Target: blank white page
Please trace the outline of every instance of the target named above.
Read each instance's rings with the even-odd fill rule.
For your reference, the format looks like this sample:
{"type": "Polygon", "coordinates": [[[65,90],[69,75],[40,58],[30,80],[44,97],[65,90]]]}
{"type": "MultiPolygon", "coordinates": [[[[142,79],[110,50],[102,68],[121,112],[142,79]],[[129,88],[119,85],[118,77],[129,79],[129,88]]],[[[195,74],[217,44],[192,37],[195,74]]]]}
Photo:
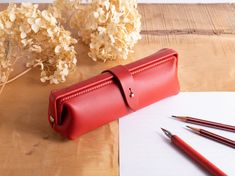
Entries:
{"type": "Polygon", "coordinates": [[[200,167],[183,153],[171,144],[169,139],[164,135],[160,128],[163,127],[182,138],[186,142],[212,162],[222,170],[229,175],[235,175],[235,149],[208,139],[193,133],[185,128],[186,125],[190,125],[195,127],[199,127],[229,138],[235,140],[235,133],[210,128],[182,122],[170,117],[173,115],[185,115],[224,123],[232,125],[235,125],[235,92],[189,92],[177,94],[178,95],[167,98],[138,111],[124,117],[119,120],[119,133],[120,137],[119,141],[120,149],[120,176],[173,176],[177,175],[186,176],[197,176],[210,175],[200,167]]]}

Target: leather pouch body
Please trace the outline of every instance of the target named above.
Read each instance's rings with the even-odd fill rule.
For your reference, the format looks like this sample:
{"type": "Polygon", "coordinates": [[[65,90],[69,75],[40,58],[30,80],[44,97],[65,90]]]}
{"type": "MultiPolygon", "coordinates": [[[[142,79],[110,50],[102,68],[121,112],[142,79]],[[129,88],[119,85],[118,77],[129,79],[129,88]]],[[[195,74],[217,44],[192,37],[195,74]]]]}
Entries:
{"type": "Polygon", "coordinates": [[[169,96],[176,95],[179,91],[179,86],[177,72],[178,55],[174,50],[168,49],[163,49],[152,55],[129,64],[123,66],[121,65],[112,68],[101,73],[101,74],[61,90],[55,91],[52,92],[49,98],[49,104],[48,117],[51,127],[57,132],[70,139],[74,139],[83,134],[132,112],[169,96]]]}

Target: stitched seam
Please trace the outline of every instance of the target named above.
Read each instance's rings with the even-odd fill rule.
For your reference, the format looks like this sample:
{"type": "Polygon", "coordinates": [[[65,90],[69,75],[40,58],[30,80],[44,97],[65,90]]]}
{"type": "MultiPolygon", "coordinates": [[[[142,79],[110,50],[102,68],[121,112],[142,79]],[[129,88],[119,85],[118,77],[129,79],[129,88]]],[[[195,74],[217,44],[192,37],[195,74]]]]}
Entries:
{"type": "Polygon", "coordinates": [[[80,92],[78,92],[74,94],[64,98],[61,100],[60,104],[64,103],[63,102],[73,98],[79,95],[81,95],[95,90],[99,88],[103,87],[112,83],[112,81],[110,80],[103,83],[101,83],[101,84],[94,87],[92,87],[88,89],[84,90],[80,92]]]}
{"type": "MultiPolygon", "coordinates": [[[[73,98],[95,90],[108,85],[112,83],[113,81],[111,80],[109,80],[105,82],[93,87],[87,89],[80,92],[78,92],[74,94],[64,98],[63,97],[60,103],[60,105],[66,101],[73,98]]],[[[144,68],[133,71],[131,74],[134,75],[143,71],[157,66],[169,61],[174,59],[175,58],[173,55],[172,57],[165,60],[161,60],[158,62],[154,64],[147,66],[144,67],[144,68]]]]}
{"type": "Polygon", "coordinates": [[[131,74],[134,75],[137,73],[139,73],[151,68],[155,67],[169,61],[173,59],[174,57],[170,58],[169,58],[165,60],[162,62],[160,61],[157,63],[146,66],[143,68],[133,71],[131,74]]]}

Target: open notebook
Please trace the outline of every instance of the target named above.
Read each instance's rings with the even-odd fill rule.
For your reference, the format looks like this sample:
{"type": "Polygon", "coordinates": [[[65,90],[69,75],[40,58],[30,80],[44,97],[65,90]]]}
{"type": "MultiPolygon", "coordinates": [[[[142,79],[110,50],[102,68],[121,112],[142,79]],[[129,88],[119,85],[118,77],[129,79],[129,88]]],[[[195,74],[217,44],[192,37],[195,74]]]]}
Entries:
{"type": "MultiPolygon", "coordinates": [[[[208,175],[205,171],[172,145],[167,137],[163,133],[159,127],[162,127],[167,129],[180,137],[222,170],[229,175],[235,175],[235,149],[229,147],[200,136],[186,129],[187,123],[181,122],[171,118],[171,115],[185,115],[228,124],[235,125],[235,92],[196,92],[188,93],[189,92],[170,97],[165,99],[127,116],[119,120],[120,150],[120,176],[173,176],[177,175],[186,176],[199,176],[208,175]]],[[[191,124],[191,126],[199,127],[229,138],[235,140],[235,133],[210,128],[191,124]]]]}

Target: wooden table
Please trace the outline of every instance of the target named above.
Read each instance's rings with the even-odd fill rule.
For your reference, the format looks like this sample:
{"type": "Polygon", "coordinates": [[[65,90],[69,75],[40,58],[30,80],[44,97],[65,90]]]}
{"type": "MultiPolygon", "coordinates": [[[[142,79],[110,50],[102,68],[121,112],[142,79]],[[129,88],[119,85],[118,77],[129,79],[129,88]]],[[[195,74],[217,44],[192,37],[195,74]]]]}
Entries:
{"type": "MultiPolygon", "coordinates": [[[[39,176],[44,175],[53,176],[72,175],[81,176],[117,176],[119,168],[118,165],[118,122],[113,122],[85,135],[74,141],[69,141],[54,133],[50,128],[47,119],[47,115],[48,97],[50,90],[57,88],[64,87],[73,83],[86,79],[99,73],[104,69],[119,64],[124,64],[139,59],[165,47],[173,48],[179,52],[179,77],[182,91],[235,91],[235,4],[222,4],[220,5],[140,5],[139,9],[142,16],[142,33],[143,39],[135,46],[135,53],[131,55],[128,61],[101,63],[91,61],[87,55],[87,47],[81,43],[78,45],[79,55],[79,59],[77,71],[71,75],[66,83],[59,85],[44,85],[39,82],[39,71],[36,69],[28,74],[9,85],[5,88],[3,93],[0,97],[0,174],[6,176],[14,175],[21,176],[39,176]]],[[[0,4],[0,9],[7,7],[0,4]]]]}

